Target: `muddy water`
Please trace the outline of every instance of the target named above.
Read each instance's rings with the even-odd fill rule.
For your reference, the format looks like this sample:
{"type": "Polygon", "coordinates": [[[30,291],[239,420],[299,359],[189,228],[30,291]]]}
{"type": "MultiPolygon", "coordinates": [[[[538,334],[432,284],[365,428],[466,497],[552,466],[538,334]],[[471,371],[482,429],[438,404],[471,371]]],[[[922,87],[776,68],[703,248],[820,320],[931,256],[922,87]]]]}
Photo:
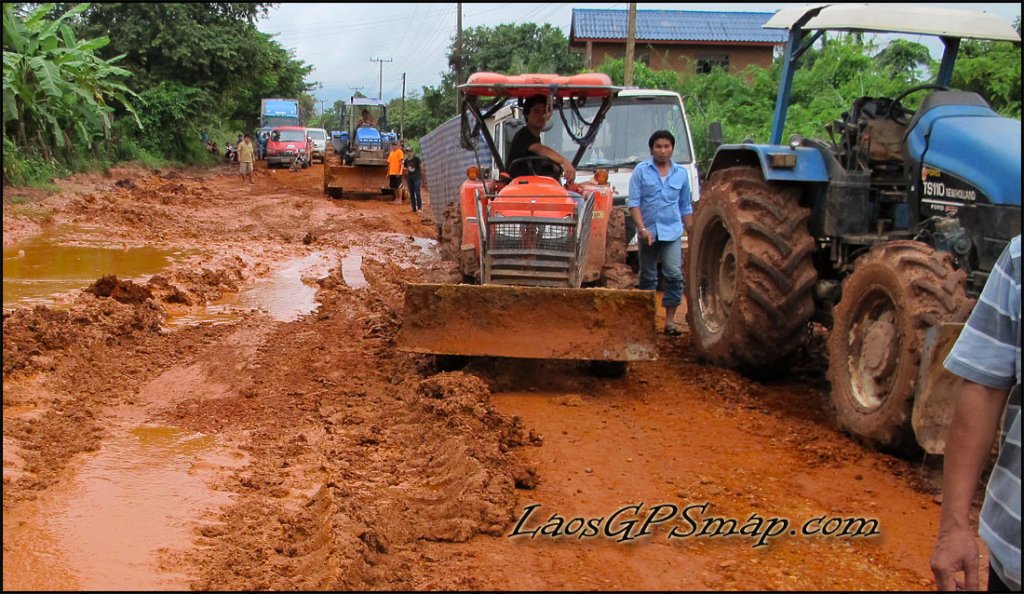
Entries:
{"type": "Polygon", "coordinates": [[[343,259],[342,266],[342,275],[345,282],[348,286],[354,289],[365,287],[367,282],[361,270],[363,253],[358,249],[354,249],[343,259]]]}
{"type": "Polygon", "coordinates": [[[3,308],[8,311],[19,305],[49,303],[52,296],[85,287],[104,275],[112,274],[122,278],[130,278],[155,274],[164,269],[173,258],[180,256],[181,252],[148,246],[130,247],[113,247],[109,245],[91,244],[68,245],[61,240],[70,230],[65,230],[43,234],[25,242],[12,245],[3,250],[3,308]]]}
{"type": "Polygon", "coordinates": [[[263,310],[276,321],[285,322],[293,321],[316,310],[319,306],[316,300],[317,280],[327,276],[331,268],[337,265],[337,256],[322,252],[314,252],[308,256],[287,261],[275,269],[269,277],[257,280],[253,286],[238,293],[229,295],[198,310],[181,313],[171,311],[165,325],[170,328],[186,325],[230,323],[239,319],[240,313],[249,310],[263,310]]]}
{"type": "Polygon", "coordinates": [[[194,528],[214,506],[229,503],[227,495],[213,490],[205,484],[203,469],[233,464],[229,457],[219,452],[213,437],[172,427],[143,425],[105,443],[97,453],[88,455],[67,485],[46,494],[45,501],[34,502],[44,513],[19,510],[21,518],[10,518],[13,527],[3,540],[25,543],[13,551],[5,551],[4,588],[25,589],[143,590],[187,588],[187,576],[174,572],[174,561],[165,553],[193,548],[194,528]]]}

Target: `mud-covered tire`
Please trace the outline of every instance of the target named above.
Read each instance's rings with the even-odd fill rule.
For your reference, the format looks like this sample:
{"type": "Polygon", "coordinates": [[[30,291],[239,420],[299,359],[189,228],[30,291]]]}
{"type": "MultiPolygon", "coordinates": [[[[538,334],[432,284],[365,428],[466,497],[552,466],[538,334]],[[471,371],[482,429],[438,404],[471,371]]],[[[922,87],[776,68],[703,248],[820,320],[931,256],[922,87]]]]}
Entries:
{"type": "Polygon", "coordinates": [[[758,168],[734,167],[715,172],[704,186],[701,198],[695,208],[694,221],[686,255],[687,318],[695,354],[702,360],[756,377],[772,376],[784,372],[806,340],[808,324],[814,312],[812,292],[817,276],[812,260],[815,244],[807,229],[810,209],[800,206],[800,188],[764,181],[758,168]]]}
{"type": "Polygon", "coordinates": [[[918,449],[911,424],[911,418],[926,330],[932,326],[964,319],[971,306],[964,290],[965,272],[954,270],[950,255],[915,241],[895,241],[876,246],[855,262],[854,271],[843,282],[842,297],[833,314],[833,327],[828,341],[830,393],[825,409],[841,429],[876,447],[898,453],[913,453],[918,449]]]}

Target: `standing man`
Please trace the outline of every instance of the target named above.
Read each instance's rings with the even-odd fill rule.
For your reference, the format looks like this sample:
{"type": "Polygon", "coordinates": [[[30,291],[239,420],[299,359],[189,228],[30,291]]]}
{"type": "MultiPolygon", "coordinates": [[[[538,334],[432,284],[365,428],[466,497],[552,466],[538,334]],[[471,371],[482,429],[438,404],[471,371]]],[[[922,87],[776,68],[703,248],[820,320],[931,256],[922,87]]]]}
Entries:
{"type": "Polygon", "coordinates": [[[400,204],[400,190],[402,183],[402,177],[404,161],[404,154],[397,142],[392,145],[392,149],[387,156],[389,181],[390,188],[392,189],[394,198],[393,204],[400,204]]]}
{"type": "Polygon", "coordinates": [[[422,205],[420,189],[420,173],[421,161],[412,148],[408,148],[408,155],[405,160],[405,164],[406,178],[409,190],[412,213],[422,209],[422,205]]]}
{"type": "Polygon", "coordinates": [[[938,590],[979,590],[979,552],[969,520],[972,501],[981,475],[987,465],[992,445],[998,434],[1000,417],[1003,413],[1003,435],[996,464],[990,475],[980,516],[979,534],[989,549],[989,571],[988,592],[1021,591],[1021,299],[1021,250],[1019,234],[1007,245],[992,271],[972,313],[944,364],[949,371],[963,378],[945,446],[943,477],[943,497],[939,531],[931,562],[938,590]]]}
{"type": "Polygon", "coordinates": [[[685,228],[688,233],[692,225],[692,207],[687,171],[671,160],[676,138],[667,130],[659,130],[652,134],[648,142],[652,158],[641,163],[635,168],[631,177],[627,204],[638,235],[641,290],[656,290],[658,278],[657,264],[660,258],[666,285],[661,302],[666,311],[664,333],[676,337],[682,333],[674,324],[675,311],[682,300],[683,290],[681,239],[685,228]]]}
{"type": "Polygon", "coordinates": [[[506,165],[509,169],[509,175],[516,177],[527,174],[537,167],[530,167],[529,163],[519,163],[513,168],[512,164],[518,159],[532,157],[544,157],[560,166],[567,183],[572,183],[575,178],[575,169],[570,161],[555,150],[541,143],[540,134],[548,122],[552,114],[547,107],[547,96],[538,94],[525,99],[523,108],[526,126],[518,131],[514,136],[510,146],[506,165]]]}
{"type": "Polygon", "coordinates": [[[243,138],[239,143],[237,150],[237,158],[239,162],[240,173],[243,178],[243,182],[247,180],[249,184],[254,184],[253,173],[255,148],[251,141],[251,135],[245,134],[243,138]]]}

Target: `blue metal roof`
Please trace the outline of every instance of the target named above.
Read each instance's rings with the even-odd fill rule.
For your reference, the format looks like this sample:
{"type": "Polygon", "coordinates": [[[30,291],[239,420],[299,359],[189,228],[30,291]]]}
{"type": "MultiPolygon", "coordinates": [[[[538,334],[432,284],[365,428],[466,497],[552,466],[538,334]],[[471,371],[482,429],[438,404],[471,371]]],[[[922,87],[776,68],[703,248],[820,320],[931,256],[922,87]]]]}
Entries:
{"type": "MultiPolygon", "coordinates": [[[[732,12],[653,10],[636,10],[636,40],[641,41],[673,41],[769,43],[780,44],[786,42],[786,30],[766,29],[761,27],[775,14],[768,12],[732,12]]],[[[570,40],[605,39],[627,39],[628,10],[600,9],[573,9],[570,40]]]]}

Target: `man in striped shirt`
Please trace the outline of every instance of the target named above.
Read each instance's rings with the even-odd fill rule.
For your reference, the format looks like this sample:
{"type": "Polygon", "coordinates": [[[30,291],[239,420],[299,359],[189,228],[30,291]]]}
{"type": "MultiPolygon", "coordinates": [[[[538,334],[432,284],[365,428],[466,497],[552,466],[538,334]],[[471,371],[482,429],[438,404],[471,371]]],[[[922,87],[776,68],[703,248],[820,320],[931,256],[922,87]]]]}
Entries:
{"type": "Polygon", "coordinates": [[[1000,414],[1005,410],[999,454],[988,483],[980,518],[979,533],[990,551],[989,591],[1021,591],[1021,329],[1020,324],[1021,250],[1019,234],[1009,244],[994,267],[975,308],[945,363],[948,370],[964,379],[946,442],[944,465],[943,498],[939,532],[931,563],[939,590],[979,590],[979,552],[969,521],[972,500],[998,430],[1000,414]]]}

